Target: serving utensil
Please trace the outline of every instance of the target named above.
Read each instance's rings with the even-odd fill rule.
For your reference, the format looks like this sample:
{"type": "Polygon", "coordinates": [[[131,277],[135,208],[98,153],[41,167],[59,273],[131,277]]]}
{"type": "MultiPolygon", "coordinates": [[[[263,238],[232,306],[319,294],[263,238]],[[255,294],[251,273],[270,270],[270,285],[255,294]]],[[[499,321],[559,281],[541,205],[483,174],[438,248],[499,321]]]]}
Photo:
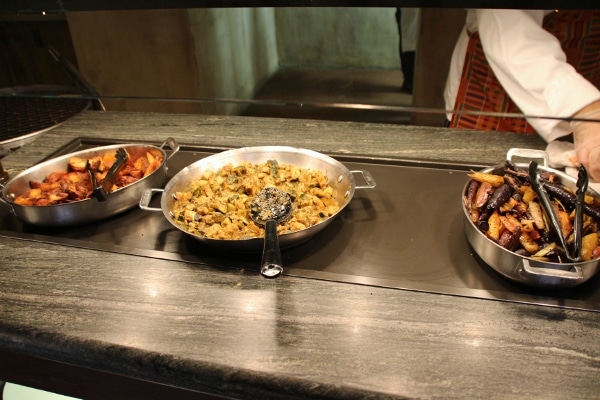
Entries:
{"type": "Polygon", "coordinates": [[[574,220],[574,243],[572,252],[568,249],[566,239],[563,235],[559,218],[547,192],[539,180],[539,175],[537,169],[538,165],[536,161],[531,161],[529,165],[529,176],[531,184],[539,199],[543,209],[550,222],[553,234],[558,241],[563,250],[566,257],[570,262],[579,262],[581,259],[584,197],[588,186],[588,176],[586,168],[580,165],[577,181],[576,202],[576,214],[574,220]]]}
{"type": "Polygon", "coordinates": [[[95,88],[90,84],[74,65],[53,47],[48,47],[48,50],[51,56],[65,73],[71,82],[77,87],[81,89],[90,96],[93,97],[92,103],[95,110],[106,111],[105,107],[101,100],[99,95],[95,88]]]}
{"type": "Polygon", "coordinates": [[[250,205],[250,216],[253,221],[265,228],[265,235],[260,274],[264,277],[269,278],[274,278],[278,276],[282,273],[283,269],[277,231],[277,225],[285,221],[291,216],[292,206],[292,202],[290,196],[285,192],[273,187],[268,187],[258,194],[253,200],[250,205]]]}
{"type": "Polygon", "coordinates": [[[574,224],[574,254],[579,261],[581,259],[583,228],[584,199],[588,187],[589,181],[587,170],[582,164],[579,168],[578,175],[576,195],[576,212],[574,224]]]}
{"type": "Polygon", "coordinates": [[[116,177],[118,173],[123,167],[128,160],[128,154],[122,147],[116,150],[116,158],[114,163],[106,174],[105,178],[101,184],[98,184],[95,173],[91,167],[89,160],[86,163],[86,169],[90,176],[92,184],[93,194],[97,201],[102,202],[107,199],[116,177]]]}
{"type": "Polygon", "coordinates": [[[2,184],[8,181],[9,179],[9,175],[7,171],[5,171],[2,165],[1,160],[0,162],[0,184],[2,184]]]}

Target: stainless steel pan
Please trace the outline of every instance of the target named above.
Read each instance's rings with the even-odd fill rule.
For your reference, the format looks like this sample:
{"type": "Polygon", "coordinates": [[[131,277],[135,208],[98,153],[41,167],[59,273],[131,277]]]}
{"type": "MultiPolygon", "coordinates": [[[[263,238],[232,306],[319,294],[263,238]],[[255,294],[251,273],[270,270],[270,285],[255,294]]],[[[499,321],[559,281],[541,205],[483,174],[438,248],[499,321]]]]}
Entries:
{"type": "MultiPolygon", "coordinates": [[[[520,255],[506,249],[490,239],[482,232],[477,227],[470,219],[467,210],[463,204],[465,233],[468,240],[474,250],[485,263],[506,278],[524,285],[543,288],[567,288],[582,284],[594,276],[598,269],[600,260],[595,260],[567,263],[562,263],[542,261],[520,255]]],[[[524,149],[511,149],[507,155],[507,159],[520,167],[527,169],[528,164],[516,160],[541,160],[538,170],[556,173],[560,178],[562,184],[575,191],[576,185],[576,179],[561,171],[548,167],[548,155],[543,151],[524,149]]],[[[502,169],[503,165],[484,169],[479,172],[490,173],[502,169]]],[[[463,189],[463,195],[467,192],[469,181],[463,189]]],[[[595,191],[588,189],[588,193],[599,196],[595,191]]]]}
{"type": "Polygon", "coordinates": [[[263,238],[252,238],[241,240],[226,240],[212,239],[195,235],[185,231],[173,221],[171,210],[175,201],[173,195],[177,192],[183,190],[190,182],[207,170],[215,171],[227,164],[237,165],[244,161],[256,164],[263,163],[273,159],[282,164],[291,164],[307,169],[319,170],[327,176],[340,206],[338,212],[320,223],[296,232],[286,233],[279,236],[280,247],[287,247],[304,242],[325,228],[346,206],[351,201],[356,189],[373,188],[377,185],[368,171],[350,171],[340,162],[328,156],[311,150],[281,146],[265,146],[263,147],[249,147],[226,151],[207,157],[192,164],[185,168],[173,177],[163,189],[158,188],[146,189],[143,194],[140,201],[140,207],[147,211],[162,212],[166,218],[173,226],[203,243],[227,249],[253,252],[262,250],[264,242],[263,238]],[[161,208],[150,207],[149,205],[154,193],[161,193],[161,208]],[[361,174],[367,185],[357,186],[353,174],[361,174]]]}
{"type": "Polygon", "coordinates": [[[89,108],[91,100],[78,97],[84,94],[81,90],[71,86],[53,85],[30,85],[4,88],[0,88],[0,108],[3,112],[0,133],[0,158],[24,145],[33,142],[42,133],[55,128],[67,120],[89,108]]]}
{"type": "Polygon", "coordinates": [[[24,222],[35,225],[53,227],[60,227],[78,225],[97,221],[114,215],[136,206],[142,193],[146,188],[159,186],[163,184],[167,175],[167,160],[178,151],[179,146],[173,139],[169,138],[160,147],[144,144],[120,144],[93,148],[68,154],[46,161],[28,169],[19,174],[2,186],[0,201],[8,205],[15,216],[24,222]],[[67,170],[69,158],[77,156],[83,158],[99,156],[109,153],[113,153],[120,148],[124,148],[134,159],[152,149],[159,150],[163,155],[163,161],[162,166],[149,175],[129,185],[110,193],[106,201],[100,202],[93,198],[69,203],[46,206],[25,206],[14,203],[14,199],[31,188],[28,183],[32,180],[37,181],[43,181],[50,173],[61,170],[67,170]],[[173,151],[168,157],[163,148],[168,145],[173,151]]]}

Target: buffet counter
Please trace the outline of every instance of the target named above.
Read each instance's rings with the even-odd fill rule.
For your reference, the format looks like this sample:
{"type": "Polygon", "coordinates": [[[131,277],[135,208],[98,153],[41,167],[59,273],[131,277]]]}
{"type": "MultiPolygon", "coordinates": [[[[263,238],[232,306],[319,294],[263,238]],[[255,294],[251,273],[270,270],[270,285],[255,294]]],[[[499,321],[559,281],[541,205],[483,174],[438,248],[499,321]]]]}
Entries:
{"type": "MultiPolygon", "coordinates": [[[[153,398],[299,398],[345,399],[360,398],[595,398],[600,392],[600,320],[598,312],[563,307],[468,297],[288,275],[268,281],[251,269],[221,267],[33,240],[0,236],[0,379],[86,399],[153,398]]],[[[89,138],[160,143],[170,136],[182,144],[224,149],[246,146],[283,145],[307,148],[333,155],[353,155],[374,160],[410,160],[414,163],[440,162],[483,166],[501,163],[510,147],[544,148],[544,143],[535,135],[472,132],[423,127],[281,119],[86,111],[2,159],[3,166],[12,177],[76,139],[89,138]]]]}

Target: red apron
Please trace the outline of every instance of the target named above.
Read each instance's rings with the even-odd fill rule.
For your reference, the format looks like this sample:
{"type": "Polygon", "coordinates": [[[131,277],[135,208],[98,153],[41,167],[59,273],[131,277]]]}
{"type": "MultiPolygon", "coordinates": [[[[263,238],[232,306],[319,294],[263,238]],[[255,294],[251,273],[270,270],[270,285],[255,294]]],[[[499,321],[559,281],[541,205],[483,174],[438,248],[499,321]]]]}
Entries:
{"type": "MultiPolygon", "coordinates": [[[[582,75],[600,89],[600,11],[562,10],[549,14],[544,18],[543,27],[558,38],[569,63],[582,75]]],[[[458,92],[454,109],[459,111],[476,111],[500,113],[522,113],[501,86],[486,60],[478,33],[474,32],[470,37],[458,92]]],[[[526,133],[536,132],[524,118],[509,118],[462,114],[454,114],[448,126],[457,128],[526,133]]]]}

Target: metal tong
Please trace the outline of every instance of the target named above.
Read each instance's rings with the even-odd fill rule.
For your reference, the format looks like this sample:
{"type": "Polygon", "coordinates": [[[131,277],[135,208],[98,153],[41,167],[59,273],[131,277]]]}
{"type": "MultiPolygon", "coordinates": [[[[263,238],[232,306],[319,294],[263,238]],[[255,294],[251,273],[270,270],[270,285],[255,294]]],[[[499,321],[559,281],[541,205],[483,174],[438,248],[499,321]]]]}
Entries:
{"type": "Polygon", "coordinates": [[[103,104],[97,91],[85,78],[70,61],[65,58],[62,54],[52,47],[48,47],[49,53],[59,66],[65,73],[71,82],[77,87],[83,90],[84,92],[93,97],[92,102],[93,107],[95,110],[106,111],[104,104],[103,104]]]}
{"type": "Polygon", "coordinates": [[[535,161],[531,161],[529,165],[529,176],[532,187],[540,200],[542,207],[547,218],[550,222],[553,234],[558,241],[567,259],[572,262],[578,262],[581,260],[582,242],[583,218],[583,207],[585,194],[588,186],[588,176],[587,171],[583,165],[579,167],[577,183],[576,198],[576,204],[573,233],[574,237],[573,252],[571,252],[567,246],[566,238],[563,235],[558,215],[550,200],[549,196],[543,185],[539,180],[538,165],[535,161]]]}
{"type": "Polygon", "coordinates": [[[0,186],[9,180],[9,175],[7,171],[5,171],[3,167],[1,161],[0,163],[0,186]]]}
{"type": "Polygon", "coordinates": [[[107,173],[103,182],[99,185],[96,178],[95,173],[91,167],[89,160],[86,163],[86,169],[90,176],[93,190],[93,194],[100,203],[107,200],[110,190],[114,183],[114,180],[118,173],[128,160],[128,154],[123,148],[119,148],[116,153],[116,160],[107,173]]]}

